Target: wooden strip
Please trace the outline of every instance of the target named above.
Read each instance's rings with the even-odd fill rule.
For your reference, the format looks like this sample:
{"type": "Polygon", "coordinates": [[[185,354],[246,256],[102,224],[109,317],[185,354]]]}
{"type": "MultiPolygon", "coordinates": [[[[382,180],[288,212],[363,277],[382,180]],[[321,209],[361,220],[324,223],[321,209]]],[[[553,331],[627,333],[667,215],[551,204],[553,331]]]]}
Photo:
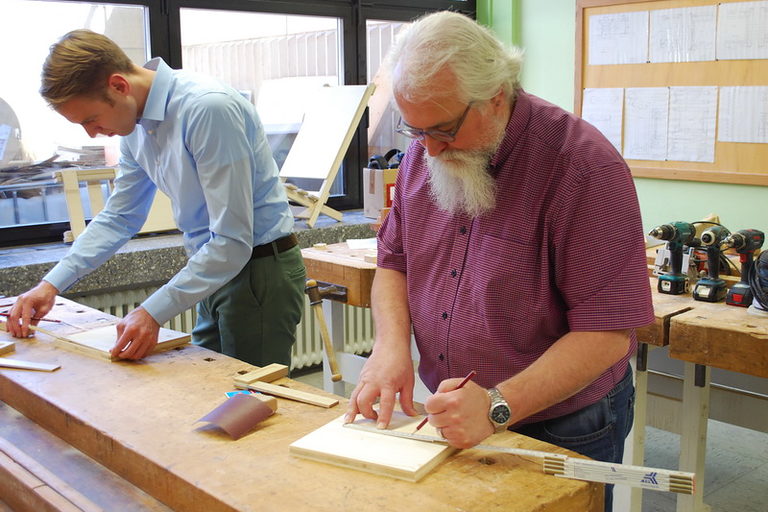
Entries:
{"type": "Polygon", "coordinates": [[[289,369],[288,366],[277,363],[273,363],[266,366],[241,375],[237,374],[234,378],[235,384],[244,387],[256,381],[271,382],[283,377],[287,377],[289,369]]]}
{"type": "Polygon", "coordinates": [[[338,399],[329,398],[318,395],[264,382],[257,381],[245,386],[238,386],[258,391],[263,393],[318,406],[328,408],[335,406],[339,403],[338,399]]]}
{"type": "Polygon", "coordinates": [[[0,341],[0,355],[11,353],[15,351],[15,342],[9,341],[0,341]]]}
{"type": "Polygon", "coordinates": [[[51,372],[60,368],[61,366],[57,364],[52,364],[27,361],[5,358],[0,358],[0,367],[15,369],[43,371],[47,371],[51,372]]]}

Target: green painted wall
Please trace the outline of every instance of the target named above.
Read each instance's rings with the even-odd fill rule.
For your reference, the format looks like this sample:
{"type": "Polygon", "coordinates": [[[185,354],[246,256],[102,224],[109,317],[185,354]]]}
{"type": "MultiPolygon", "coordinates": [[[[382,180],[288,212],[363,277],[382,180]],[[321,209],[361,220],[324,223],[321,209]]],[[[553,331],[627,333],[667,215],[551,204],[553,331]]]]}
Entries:
{"type": "MultiPolygon", "coordinates": [[[[492,28],[505,43],[519,45],[525,52],[522,80],[524,89],[573,112],[575,56],[575,24],[576,0],[477,0],[478,20],[492,28]]],[[[718,214],[722,223],[732,230],[755,228],[768,233],[768,187],[717,184],[638,178],[635,181],[646,231],[659,224],[675,220],[696,221],[712,213],[718,214]]]]}

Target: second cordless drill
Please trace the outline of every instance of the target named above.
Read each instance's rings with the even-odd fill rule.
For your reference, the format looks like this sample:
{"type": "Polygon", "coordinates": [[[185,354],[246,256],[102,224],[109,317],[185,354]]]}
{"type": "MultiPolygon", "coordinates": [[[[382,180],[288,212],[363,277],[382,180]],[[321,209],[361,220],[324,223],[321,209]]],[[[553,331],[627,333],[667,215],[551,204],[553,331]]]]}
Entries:
{"type": "Polygon", "coordinates": [[[766,237],[762,231],[754,229],[744,229],[733,233],[722,241],[722,246],[726,248],[734,248],[739,255],[741,266],[741,278],[739,282],[733,285],[726,295],[726,304],[744,307],[749,307],[753,300],[753,294],[749,282],[750,276],[754,269],[753,255],[755,251],[761,248],[766,237]]]}
{"type": "Polygon", "coordinates": [[[666,241],[666,246],[670,254],[670,272],[658,275],[658,291],[661,293],[677,295],[687,293],[689,284],[687,270],[683,271],[682,267],[684,246],[692,245],[696,232],[694,224],[680,221],[676,221],[658,226],[649,232],[649,236],[666,241]]]}
{"type": "Polygon", "coordinates": [[[727,292],[727,288],[724,280],[719,277],[719,272],[721,249],[722,242],[730,235],[730,231],[723,226],[716,225],[704,231],[701,235],[701,244],[706,248],[707,256],[707,275],[699,279],[694,288],[692,295],[695,300],[710,302],[719,302],[724,298],[727,292]]]}

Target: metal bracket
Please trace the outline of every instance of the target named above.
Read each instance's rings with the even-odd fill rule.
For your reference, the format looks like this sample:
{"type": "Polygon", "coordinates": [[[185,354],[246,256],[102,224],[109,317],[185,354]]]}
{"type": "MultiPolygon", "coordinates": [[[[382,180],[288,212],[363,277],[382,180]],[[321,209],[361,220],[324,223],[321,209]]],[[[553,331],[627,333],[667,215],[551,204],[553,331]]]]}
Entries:
{"type": "Polygon", "coordinates": [[[348,291],[346,287],[325,282],[317,281],[320,294],[322,298],[336,301],[346,303],[348,299],[348,291]]]}

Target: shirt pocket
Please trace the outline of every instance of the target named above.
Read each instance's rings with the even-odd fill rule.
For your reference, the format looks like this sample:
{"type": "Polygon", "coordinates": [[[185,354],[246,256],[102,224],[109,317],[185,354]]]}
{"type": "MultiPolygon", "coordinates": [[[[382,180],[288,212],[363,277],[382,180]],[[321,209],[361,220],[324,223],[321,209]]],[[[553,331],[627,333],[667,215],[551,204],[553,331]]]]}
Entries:
{"type": "Polygon", "coordinates": [[[546,247],[542,244],[528,244],[491,235],[480,235],[468,254],[466,271],[473,277],[469,281],[470,295],[469,299],[477,314],[482,318],[492,342],[507,344],[511,341],[516,351],[526,353],[540,352],[542,345],[548,346],[554,337],[559,337],[564,316],[559,310],[556,290],[552,287],[549,275],[549,261],[546,247]]]}

